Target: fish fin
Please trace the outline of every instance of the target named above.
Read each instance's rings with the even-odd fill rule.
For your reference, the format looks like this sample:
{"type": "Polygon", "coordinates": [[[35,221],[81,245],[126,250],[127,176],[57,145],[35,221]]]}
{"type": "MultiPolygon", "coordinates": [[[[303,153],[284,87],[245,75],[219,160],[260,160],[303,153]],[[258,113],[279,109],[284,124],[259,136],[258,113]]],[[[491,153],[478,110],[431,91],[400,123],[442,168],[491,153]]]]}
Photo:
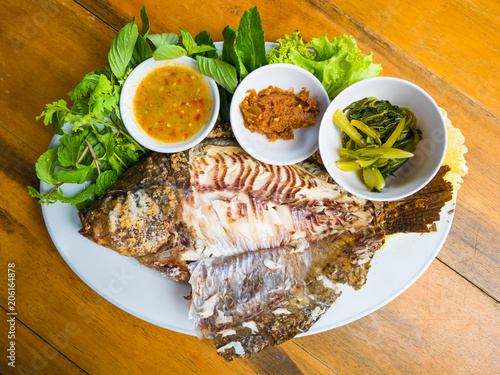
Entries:
{"type": "Polygon", "coordinates": [[[374,202],[376,216],[378,224],[384,231],[386,235],[401,233],[424,233],[436,231],[435,222],[440,220],[440,214],[441,210],[448,202],[452,200],[453,192],[453,188],[452,184],[444,179],[445,174],[450,170],[450,166],[442,166],[436,175],[429,184],[415,194],[401,200],[392,202],[374,202]]]}

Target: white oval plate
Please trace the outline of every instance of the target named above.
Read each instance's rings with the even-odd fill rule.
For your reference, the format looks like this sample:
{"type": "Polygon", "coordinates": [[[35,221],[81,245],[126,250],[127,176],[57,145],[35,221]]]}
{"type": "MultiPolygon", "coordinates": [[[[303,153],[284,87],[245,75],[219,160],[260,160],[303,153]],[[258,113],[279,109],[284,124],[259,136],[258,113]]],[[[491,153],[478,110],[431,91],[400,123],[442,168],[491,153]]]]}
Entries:
{"type": "MultiPolygon", "coordinates": [[[[136,317],[153,324],[174,331],[195,336],[193,324],[188,318],[189,301],[183,298],[191,292],[188,283],[178,283],[162,276],[159,272],[139,265],[135,259],[121,256],[109,249],[99,246],[77,233],[81,227],[76,208],[67,204],[57,203],[52,205],[42,205],[43,216],[49,233],[56,247],[66,262],[79,277],[93,290],[114,305],[136,317]]],[[[385,248],[375,254],[366,285],[358,291],[346,286],[341,287],[342,295],[315,325],[307,332],[298,336],[315,334],[341,326],[361,318],[382,307],[409,288],[424,272],[435,258],[445,241],[452,225],[454,204],[443,208],[436,232],[424,234],[406,234],[389,240],[385,248]]],[[[49,148],[55,147],[59,142],[59,136],[54,136],[49,148]]],[[[66,194],[77,193],[76,186],[73,192],[66,185],[62,187],[66,194]]],[[[42,182],[41,193],[47,192],[52,187],[42,182]]],[[[223,43],[216,43],[216,47],[220,49],[223,43]]],[[[266,43],[268,49],[276,44],[266,43]]]]}
{"type": "MultiPolygon", "coordinates": [[[[80,235],[78,231],[81,227],[76,208],[67,204],[57,203],[52,205],[42,205],[42,211],[48,231],[56,247],[66,262],[80,278],[96,292],[119,308],[141,319],[167,329],[195,336],[194,326],[188,318],[189,301],[183,298],[191,292],[188,283],[178,283],[164,277],[159,272],[140,265],[135,259],[119,255],[112,250],[99,246],[80,235]]],[[[417,280],[435,258],[446,239],[452,223],[453,216],[451,204],[443,209],[440,220],[437,224],[437,232],[424,234],[406,234],[389,240],[385,248],[375,254],[366,285],[358,291],[346,286],[341,286],[342,295],[330,309],[305,335],[310,335],[338,327],[358,319],[382,307],[403,292],[417,280]]],[[[65,184],[62,188],[66,194],[78,193],[78,187],[65,184]]],[[[49,191],[51,187],[41,182],[41,193],[49,191]]],[[[50,146],[51,148],[58,144],[59,136],[55,136],[50,146]]]]}

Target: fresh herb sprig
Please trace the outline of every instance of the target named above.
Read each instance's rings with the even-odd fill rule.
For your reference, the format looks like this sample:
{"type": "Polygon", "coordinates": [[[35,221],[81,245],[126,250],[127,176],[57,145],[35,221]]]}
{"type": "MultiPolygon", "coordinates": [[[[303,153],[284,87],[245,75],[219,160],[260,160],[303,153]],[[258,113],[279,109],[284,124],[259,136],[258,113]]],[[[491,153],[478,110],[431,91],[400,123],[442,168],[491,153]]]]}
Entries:
{"type": "Polygon", "coordinates": [[[47,105],[37,120],[42,119],[45,125],[51,124],[55,134],[61,135],[59,146],[50,149],[40,156],[36,164],[36,173],[40,180],[54,187],[49,192],[42,194],[32,187],[28,187],[28,192],[42,203],[50,204],[58,201],[75,205],[80,209],[91,202],[94,197],[103,195],[116,181],[118,177],[148,151],[134,140],[127,132],[121,119],[119,104],[121,90],[126,79],[134,67],[152,56],[152,49],[148,42],[149,20],[144,6],[141,11],[142,33],[139,32],[135,19],[121,29],[111,44],[106,69],[93,71],[87,74],[68,95],[72,101],[71,107],[62,99],[47,105]],[[73,196],[65,196],[60,186],[67,183],[87,185],[80,193],[73,196]]]}

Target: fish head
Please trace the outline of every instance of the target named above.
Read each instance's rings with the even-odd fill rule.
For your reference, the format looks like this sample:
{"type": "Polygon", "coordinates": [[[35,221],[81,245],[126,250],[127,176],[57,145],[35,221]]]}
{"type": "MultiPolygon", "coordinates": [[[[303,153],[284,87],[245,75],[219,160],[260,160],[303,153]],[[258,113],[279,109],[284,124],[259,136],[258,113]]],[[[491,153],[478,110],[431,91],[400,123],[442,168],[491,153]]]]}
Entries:
{"type": "Polygon", "coordinates": [[[138,257],[156,253],[160,248],[171,245],[177,239],[176,224],[179,220],[180,202],[189,184],[189,173],[186,156],[182,153],[172,154],[160,154],[154,153],[142,163],[130,169],[111,190],[87,208],[80,211],[79,215],[82,226],[80,233],[99,245],[111,248],[123,255],[138,257]]]}

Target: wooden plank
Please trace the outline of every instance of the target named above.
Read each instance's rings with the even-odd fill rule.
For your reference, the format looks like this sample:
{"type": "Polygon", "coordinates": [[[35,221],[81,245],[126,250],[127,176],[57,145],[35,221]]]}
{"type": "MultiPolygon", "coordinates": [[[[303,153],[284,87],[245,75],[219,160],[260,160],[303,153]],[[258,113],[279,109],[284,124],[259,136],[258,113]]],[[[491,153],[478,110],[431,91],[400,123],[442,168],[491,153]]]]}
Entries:
{"type": "Polygon", "coordinates": [[[460,91],[477,103],[491,110],[496,116],[500,116],[499,105],[500,82],[498,82],[500,54],[499,24],[500,2],[493,0],[482,1],[480,5],[473,2],[438,0],[426,0],[415,2],[388,0],[377,1],[376,6],[366,6],[364,2],[338,1],[333,5],[321,0],[311,1],[325,12],[336,12],[346,18],[359,29],[363,28],[365,32],[380,38],[392,48],[400,50],[409,55],[418,64],[426,68],[455,87],[459,87],[460,91]]]}
{"type": "Polygon", "coordinates": [[[328,367],[342,374],[352,373],[354,367],[357,373],[386,374],[495,374],[500,368],[500,359],[498,355],[500,348],[499,336],[500,332],[500,305],[440,262],[436,260],[421,278],[403,294],[385,307],[357,321],[329,332],[296,339],[295,342],[328,367]]]}
{"type": "MultiPolygon", "coordinates": [[[[69,268],[53,246],[44,225],[39,205],[26,194],[25,185],[37,183],[33,168],[35,160],[48,145],[52,133],[32,120],[47,102],[61,98],[90,70],[102,67],[115,32],[102,21],[81,9],[76,3],[42,3],[6,5],[7,15],[0,26],[9,38],[0,40],[2,71],[0,89],[0,188],[3,193],[0,216],[0,255],[2,264],[14,257],[22,272],[19,281],[19,305],[24,307],[25,322],[38,334],[79,366],[91,373],[149,372],[196,373],[228,372],[243,373],[339,373],[372,368],[380,373],[402,371],[427,373],[461,371],[489,373],[498,368],[498,306],[449,268],[435,262],[425,277],[401,297],[373,315],[337,330],[297,340],[259,354],[252,359],[227,364],[215,354],[212,343],[162,329],[132,317],[104,300],[84,284],[69,268]],[[65,346],[53,338],[54,332],[64,332],[68,323],[78,327],[65,346]],[[9,31],[13,29],[20,24],[21,50],[16,53],[9,31]]],[[[456,84],[423,60],[417,60],[411,52],[375,34],[372,29],[361,28],[354,13],[339,12],[323,3],[276,2],[259,5],[268,40],[273,40],[304,25],[308,38],[326,32],[332,36],[347,31],[355,35],[364,51],[373,50],[385,69],[385,74],[411,79],[426,89],[448,110],[453,121],[464,131],[470,151],[468,159],[471,173],[459,195],[459,204],[451,235],[440,254],[439,259],[498,299],[498,250],[500,242],[496,225],[499,221],[498,181],[491,166],[497,165],[498,120],[491,108],[477,102],[474,95],[456,90],[456,84]],[[291,15],[276,20],[276,13],[291,15]]],[[[147,4],[154,31],[176,31],[176,25],[183,26],[194,33],[207,28],[217,39],[226,23],[236,27],[243,10],[254,4],[244,0],[236,6],[221,2],[199,10],[188,3],[173,3],[167,8],[159,4],[147,4]]],[[[85,6],[112,26],[118,28],[139,12],[142,2],[134,1],[121,4],[114,2],[84,2],[85,6]]],[[[0,306],[6,306],[6,293],[1,285],[0,306]]],[[[27,337],[26,343],[36,345],[35,338],[27,337]]]]}
{"type": "MultiPolygon", "coordinates": [[[[500,185],[493,168],[484,167],[498,165],[497,146],[500,136],[500,120],[495,113],[496,109],[495,103],[486,101],[479,103],[482,97],[476,97],[467,91],[461,92],[456,87],[464,88],[460,82],[451,79],[433,63],[433,55],[440,52],[439,47],[429,42],[427,49],[434,52],[421,55],[404,41],[414,39],[413,28],[409,27],[399,30],[398,39],[381,27],[384,22],[375,16],[372,20],[357,12],[358,8],[370,9],[361,2],[340,8],[325,2],[276,1],[258,5],[267,40],[273,41],[299,28],[306,40],[326,33],[331,37],[346,33],[354,35],[363,51],[375,53],[375,61],[382,64],[385,75],[407,79],[419,85],[433,96],[439,105],[447,110],[454,125],[463,131],[469,151],[466,157],[469,167],[469,173],[461,190],[451,235],[439,256],[441,260],[494,297],[500,300],[500,286],[496,275],[500,274],[500,260],[496,249],[500,248],[500,232],[496,230],[496,223],[500,222],[500,185]],[[286,14],[290,16],[276,19],[275,14],[286,14]],[[477,123],[481,124],[481,131],[477,132],[477,123]]],[[[221,37],[221,30],[227,25],[237,27],[242,12],[255,4],[248,1],[242,1],[235,7],[221,2],[202,11],[192,9],[187,16],[184,4],[174,4],[166,10],[162,5],[152,3],[147,5],[153,32],[176,32],[178,24],[194,34],[205,29],[218,41],[221,37]]],[[[102,18],[107,19],[114,28],[119,28],[133,16],[138,14],[143,2],[135,0],[129,2],[124,6],[117,0],[107,1],[84,1],[82,5],[102,18]]],[[[448,43],[460,46],[462,55],[470,56],[472,66],[478,58],[474,43],[458,44],[457,40],[449,39],[448,43]]],[[[398,3],[397,8],[391,7],[395,21],[411,13],[407,8],[413,5],[398,3]]],[[[429,17],[425,22],[430,23],[437,13],[430,12],[416,12],[420,18],[429,17]]],[[[500,82],[500,70],[494,69],[487,74],[494,74],[487,81],[500,82]]],[[[444,25],[442,38],[454,38],[451,34],[454,29],[444,25]]],[[[461,15],[462,6],[458,6],[454,17],[461,22],[468,22],[461,15]]],[[[483,16],[482,10],[473,8],[471,18],[483,16]]],[[[434,38],[434,33],[423,33],[422,38],[434,38]]],[[[464,72],[464,79],[472,79],[464,72]]],[[[425,9],[432,8],[427,1],[425,9]]],[[[448,12],[455,12],[452,6],[448,12]]],[[[411,18],[408,22],[417,22],[411,18]]],[[[489,48],[494,48],[496,41],[489,48]]]]}
{"type": "MultiPolygon", "coordinates": [[[[83,370],[72,362],[47,342],[43,340],[19,320],[16,321],[14,327],[16,331],[10,331],[10,322],[6,322],[8,317],[6,310],[0,309],[0,313],[6,317],[2,323],[0,332],[2,339],[4,355],[0,363],[0,373],[5,374],[23,374],[27,375],[46,374],[86,374],[83,370]],[[14,336],[12,339],[8,338],[7,332],[13,332],[14,336]]],[[[68,326],[68,331],[55,332],[50,335],[54,340],[59,342],[64,346],[68,333],[74,327],[68,326]]]]}
{"type": "Polygon", "coordinates": [[[4,37],[0,38],[0,70],[0,123],[41,154],[47,147],[53,134],[51,126],[45,127],[42,122],[34,120],[45,108],[46,104],[61,99],[69,100],[67,95],[88,71],[104,68],[111,42],[116,32],[74,2],[63,2],[55,0],[39,2],[11,2],[3,7],[4,12],[10,16],[3,18],[0,28],[4,37]]]}

